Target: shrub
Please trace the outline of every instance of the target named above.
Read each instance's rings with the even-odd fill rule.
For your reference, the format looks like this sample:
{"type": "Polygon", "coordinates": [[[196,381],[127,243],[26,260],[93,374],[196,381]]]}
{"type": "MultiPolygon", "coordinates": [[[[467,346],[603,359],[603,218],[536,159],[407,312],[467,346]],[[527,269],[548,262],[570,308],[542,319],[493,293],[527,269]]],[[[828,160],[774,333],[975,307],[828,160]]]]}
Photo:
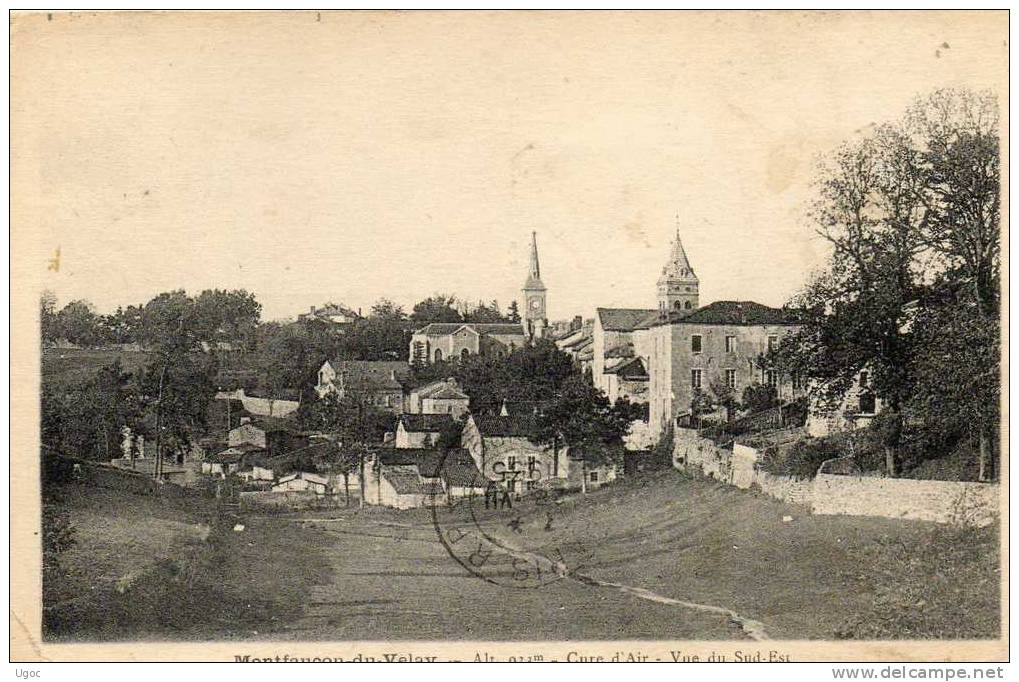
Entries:
{"type": "Polygon", "coordinates": [[[845,443],[833,438],[807,438],[783,448],[773,447],[764,451],[760,464],[763,470],[775,475],[791,476],[800,479],[813,479],[821,465],[825,460],[846,456],[845,443]]]}

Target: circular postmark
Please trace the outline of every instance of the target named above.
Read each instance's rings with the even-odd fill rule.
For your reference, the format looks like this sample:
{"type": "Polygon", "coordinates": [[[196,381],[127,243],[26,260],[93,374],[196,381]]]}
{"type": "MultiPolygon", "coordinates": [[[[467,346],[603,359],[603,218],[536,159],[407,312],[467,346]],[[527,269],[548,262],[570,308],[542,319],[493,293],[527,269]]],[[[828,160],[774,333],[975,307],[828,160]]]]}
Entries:
{"type": "Polygon", "coordinates": [[[559,490],[532,463],[518,467],[513,464],[493,467],[494,480],[480,479],[474,461],[463,451],[451,451],[443,455],[440,466],[446,484],[444,492],[434,491],[429,500],[434,527],[440,542],[452,559],[472,574],[492,584],[518,589],[535,588],[561,580],[584,565],[592,556],[570,531],[575,531],[575,520],[566,514],[559,503],[559,490]]]}

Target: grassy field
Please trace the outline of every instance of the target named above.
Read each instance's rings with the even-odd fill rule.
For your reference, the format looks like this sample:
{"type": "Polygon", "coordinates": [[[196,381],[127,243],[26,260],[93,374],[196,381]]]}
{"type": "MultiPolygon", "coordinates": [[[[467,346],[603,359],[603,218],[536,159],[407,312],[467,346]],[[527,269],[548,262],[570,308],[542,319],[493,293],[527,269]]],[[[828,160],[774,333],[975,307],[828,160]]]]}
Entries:
{"type": "Polygon", "coordinates": [[[55,386],[68,386],[75,385],[95,375],[100,368],[119,360],[124,371],[133,372],[148,363],[153,356],[149,353],[134,351],[88,349],[69,349],[47,348],[42,350],[41,361],[41,375],[44,381],[51,382],[55,386]]]}
{"type": "Polygon", "coordinates": [[[287,523],[268,520],[261,524],[257,535],[232,530],[239,519],[219,512],[212,500],[148,497],[80,484],[65,484],[53,492],[56,503],[68,516],[74,530],[74,545],[60,555],[57,578],[46,585],[44,633],[49,639],[115,640],[120,639],[211,639],[248,638],[300,617],[305,595],[313,584],[328,581],[328,567],[317,557],[326,540],[325,535],[287,523]]]}
{"type": "MultiPolygon", "coordinates": [[[[523,553],[563,551],[570,577],[515,589],[511,569],[487,573],[490,583],[462,568],[438,541],[431,511],[374,509],[244,517],[245,531],[233,532],[233,519],[217,519],[214,509],[189,502],[127,497],[107,491],[78,490],[64,499],[77,527],[78,545],[67,553],[69,594],[97,592],[83,613],[69,613],[57,635],[108,638],[390,639],[744,639],[749,634],[725,611],[761,625],[763,635],[773,639],[997,637],[999,624],[998,537],[993,529],[963,531],[921,522],[855,517],[818,517],[759,495],[670,472],[617,484],[584,496],[575,495],[550,508],[529,502],[509,510],[473,509],[477,527],[499,542],[523,553]],[[139,575],[121,594],[116,585],[127,573],[139,575]]],[[[457,512],[441,511],[439,528],[448,527],[457,512]]]]}

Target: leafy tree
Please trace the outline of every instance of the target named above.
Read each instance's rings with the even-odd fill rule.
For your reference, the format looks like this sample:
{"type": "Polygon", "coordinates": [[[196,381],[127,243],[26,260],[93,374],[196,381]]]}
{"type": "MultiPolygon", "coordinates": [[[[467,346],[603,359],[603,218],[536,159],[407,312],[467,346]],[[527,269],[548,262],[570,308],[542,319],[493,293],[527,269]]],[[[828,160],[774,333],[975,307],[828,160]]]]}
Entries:
{"type": "Polygon", "coordinates": [[[83,300],[76,300],[69,303],[56,313],[55,322],[55,333],[58,338],[62,338],[82,347],[92,347],[101,342],[98,324],[99,319],[92,304],[83,300]]]}
{"type": "Polygon", "coordinates": [[[212,341],[224,341],[247,340],[259,324],[262,307],[253,294],[243,290],[227,290],[214,289],[203,291],[193,299],[194,331],[199,340],[212,341]]]}
{"type": "Polygon", "coordinates": [[[540,411],[537,417],[537,437],[539,442],[552,445],[556,457],[555,468],[558,469],[558,456],[560,447],[568,446],[574,459],[580,459],[583,465],[582,489],[586,494],[587,465],[619,460],[621,455],[623,439],[631,424],[629,409],[614,409],[607,397],[600,391],[589,384],[577,373],[564,380],[552,399],[540,411]]]}
{"type": "Polygon", "coordinates": [[[506,321],[513,323],[518,323],[522,320],[519,311],[519,307],[517,301],[513,300],[509,305],[506,317],[506,321]]]}
{"type": "Polygon", "coordinates": [[[778,406],[779,402],[776,387],[764,384],[752,384],[745,387],[742,397],[742,405],[745,410],[750,413],[754,413],[764,411],[778,406]]]}
{"type": "Polygon", "coordinates": [[[410,319],[416,322],[462,322],[463,318],[457,307],[457,299],[455,295],[437,293],[425,299],[414,305],[410,319]]]}
{"type": "Polygon", "coordinates": [[[57,313],[56,308],[57,300],[55,295],[52,291],[44,290],[40,297],[40,331],[42,340],[47,341],[55,341],[59,339],[59,331],[57,325],[57,313]]]}
{"type": "MultiPolygon", "coordinates": [[[[777,360],[785,370],[809,379],[816,399],[835,408],[861,369],[869,371],[874,392],[884,400],[887,414],[883,415],[886,465],[889,475],[895,475],[903,430],[904,413],[913,412],[920,421],[945,417],[933,397],[944,388],[937,358],[957,360],[956,384],[967,388],[955,397],[982,405],[977,411],[983,459],[989,456],[986,440],[996,418],[996,393],[984,378],[985,369],[975,367],[931,331],[943,329],[928,325],[958,317],[973,320],[974,343],[984,348],[986,330],[996,334],[998,274],[998,155],[997,107],[993,96],[957,91],[940,91],[917,101],[903,120],[882,126],[864,139],[844,145],[822,167],[813,214],[819,232],[834,248],[828,263],[794,302],[806,310],[806,326],[779,349],[777,360]]],[[[984,358],[996,363],[996,354],[987,353],[984,358]]]]}
{"type": "Polygon", "coordinates": [[[498,301],[494,300],[487,304],[480,300],[472,307],[465,304],[462,310],[462,316],[465,322],[486,323],[499,323],[506,322],[507,318],[502,315],[498,301]]]}

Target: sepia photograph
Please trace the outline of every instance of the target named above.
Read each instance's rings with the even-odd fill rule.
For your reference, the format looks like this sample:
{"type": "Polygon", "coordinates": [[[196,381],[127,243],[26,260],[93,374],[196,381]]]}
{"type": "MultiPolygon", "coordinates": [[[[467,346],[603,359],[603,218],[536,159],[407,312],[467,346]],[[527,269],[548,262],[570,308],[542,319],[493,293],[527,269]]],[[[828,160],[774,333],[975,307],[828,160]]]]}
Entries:
{"type": "Polygon", "coordinates": [[[11,651],[12,661],[484,661],[587,662],[1004,661],[1008,659],[1007,207],[1009,16],[1007,11],[59,11],[10,13],[11,651]]]}

